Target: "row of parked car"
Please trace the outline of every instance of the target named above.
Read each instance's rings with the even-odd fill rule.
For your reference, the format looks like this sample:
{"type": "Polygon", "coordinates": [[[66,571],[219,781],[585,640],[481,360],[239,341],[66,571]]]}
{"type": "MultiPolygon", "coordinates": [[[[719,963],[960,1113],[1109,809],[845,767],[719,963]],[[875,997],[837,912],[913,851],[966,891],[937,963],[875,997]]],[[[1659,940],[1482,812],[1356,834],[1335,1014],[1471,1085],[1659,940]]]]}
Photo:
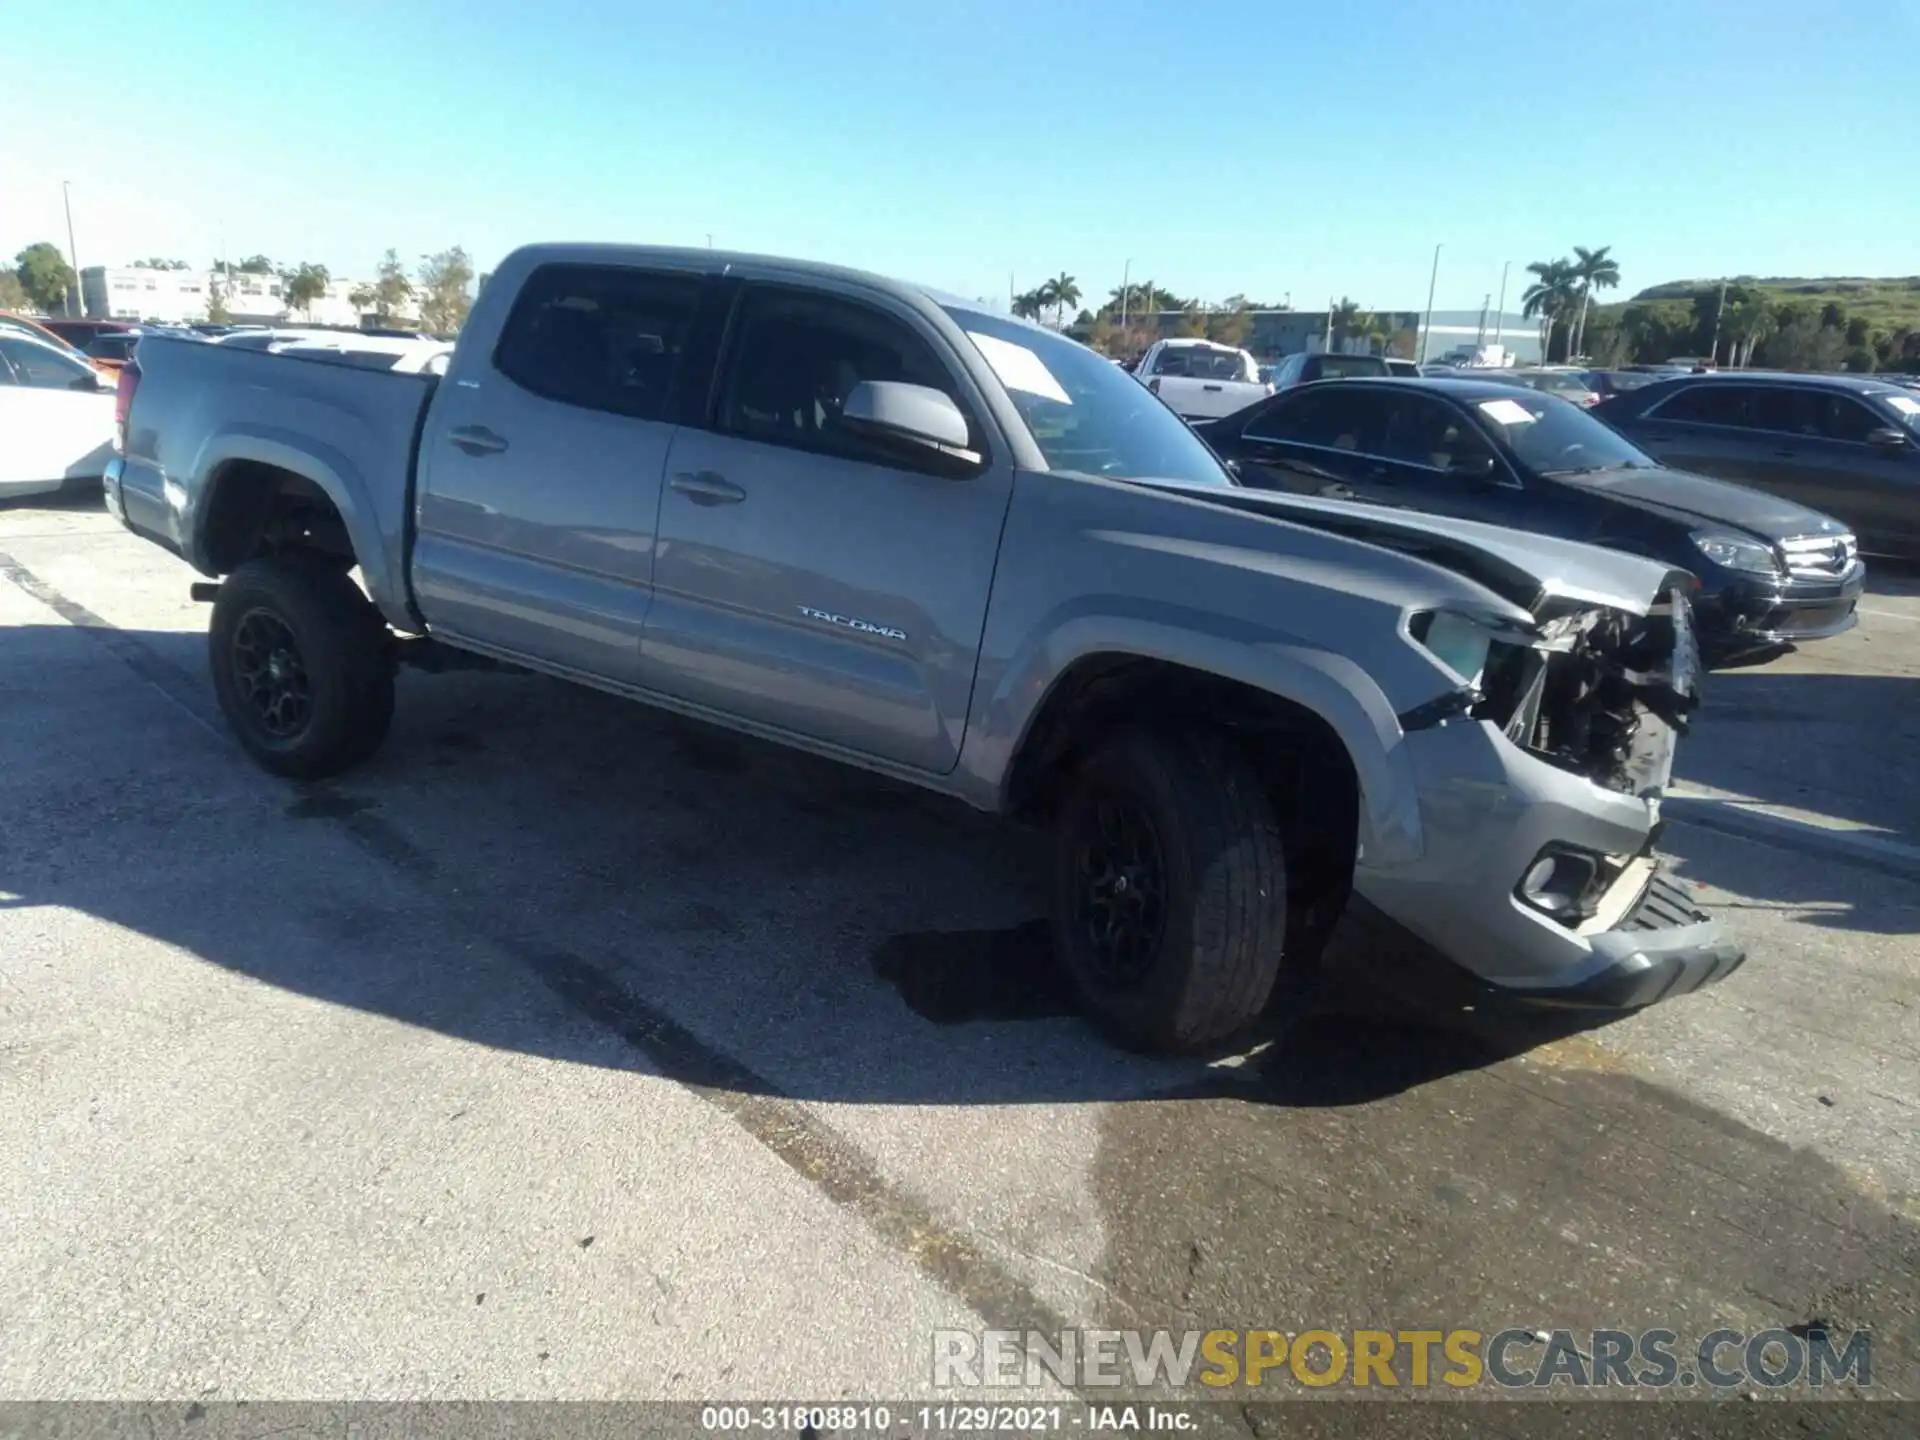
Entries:
{"type": "Polygon", "coordinates": [[[1333,353],[1300,354],[1258,371],[1247,353],[1197,339],[1157,343],[1142,359],[1135,376],[1190,422],[1250,487],[1445,515],[1601,545],[1665,561],[1698,577],[1695,612],[1710,659],[1727,665],[1850,629],[1866,574],[1861,551],[1920,559],[1920,397],[1909,378],[1708,371],[1701,367],[1608,370],[1561,366],[1473,368],[1333,353]]]}
{"type": "Polygon", "coordinates": [[[404,373],[440,373],[452,346],[421,335],[237,325],[171,326],[82,319],[46,319],[0,314],[0,497],[35,495],[98,485],[112,451],[118,383],[143,339],[160,337],[315,358],[404,373]]]}

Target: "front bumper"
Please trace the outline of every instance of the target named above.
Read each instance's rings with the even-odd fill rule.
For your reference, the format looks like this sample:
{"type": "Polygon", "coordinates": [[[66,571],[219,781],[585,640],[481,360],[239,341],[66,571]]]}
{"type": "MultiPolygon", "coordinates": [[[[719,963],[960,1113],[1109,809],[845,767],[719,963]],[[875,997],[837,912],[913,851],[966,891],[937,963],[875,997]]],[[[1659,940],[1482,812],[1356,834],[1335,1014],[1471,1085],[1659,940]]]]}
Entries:
{"type": "Polygon", "coordinates": [[[1846,574],[1829,580],[1800,578],[1776,580],[1758,576],[1740,576],[1727,579],[1713,592],[1694,599],[1694,614],[1701,645],[1719,651],[1820,640],[1845,632],[1857,623],[1855,608],[1864,588],[1865,566],[1857,561],[1846,574]]]}
{"type": "Polygon", "coordinates": [[[1484,722],[1458,722],[1404,736],[1420,801],[1422,848],[1418,859],[1393,865],[1372,864],[1364,853],[1354,873],[1354,891],[1366,907],[1490,987],[1530,1002],[1610,1009],[1633,1008],[1695,989],[1731,974],[1745,953],[1720,920],[1699,909],[1676,882],[1662,874],[1651,847],[1659,820],[1658,801],[1618,792],[1537,758],[1484,722]],[[1575,926],[1527,904],[1518,893],[1521,879],[1549,847],[1606,858],[1612,878],[1589,920],[1575,926]]]}

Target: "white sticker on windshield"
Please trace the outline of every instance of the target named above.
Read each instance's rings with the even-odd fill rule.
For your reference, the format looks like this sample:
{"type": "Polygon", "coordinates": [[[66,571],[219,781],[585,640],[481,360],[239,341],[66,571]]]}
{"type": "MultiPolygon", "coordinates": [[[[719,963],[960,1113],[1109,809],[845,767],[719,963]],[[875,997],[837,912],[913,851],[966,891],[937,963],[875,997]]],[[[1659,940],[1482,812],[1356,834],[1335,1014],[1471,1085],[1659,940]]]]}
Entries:
{"type": "Polygon", "coordinates": [[[1488,418],[1501,425],[1520,425],[1533,423],[1538,417],[1517,401],[1505,397],[1481,402],[1478,407],[1488,418]]]}
{"type": "Polygon", "coordinates": [[[1898,412],[1910,418],[1920,417],[1920,401],[1910,396],[1904,395],[1890,395],[1885,397],[1886,401],[1898,412]]]}
{"type": "Polygon", "coordinates": [[[967,332],[1002,384],[1010,389],[1022,391],[1071,406],[1071,399],[1035,352],[1022,346],[976,332],[967,332]]]}

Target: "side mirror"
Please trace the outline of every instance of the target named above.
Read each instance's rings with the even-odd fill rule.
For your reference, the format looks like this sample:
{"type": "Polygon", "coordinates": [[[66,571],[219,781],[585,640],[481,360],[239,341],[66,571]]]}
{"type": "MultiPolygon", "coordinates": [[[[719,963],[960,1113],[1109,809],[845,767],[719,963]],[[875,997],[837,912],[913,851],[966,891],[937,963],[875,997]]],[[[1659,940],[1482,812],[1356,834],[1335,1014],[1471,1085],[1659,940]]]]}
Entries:
{"type": "Polygon", "coordinates": [[[1470,455],[1457,458],[1450,463],[1448,473],[1471,480],[1490,483],[1497,477],[1499,469],[1497,461],[1491,455],[1470,455]]]}
{"type": "Polygon", "coordinates": [[[983,457],[971,449],[968,421],[951,397],[933,388],[903,382],[863,381],[855,385],[842,406],[839,421],[851,431],[898,447],[919,459],[956,474],[974,473],[984,465],[983,457]]]}
{"type": "Polygon", "coordinates": [[[1893,427],[1880,427],[1869,432],[1866,438],[1866,443],[1877,448],[1892,449],[1906,446],[1909,442],[1909,438],[1905,432],[1893,427]]]}

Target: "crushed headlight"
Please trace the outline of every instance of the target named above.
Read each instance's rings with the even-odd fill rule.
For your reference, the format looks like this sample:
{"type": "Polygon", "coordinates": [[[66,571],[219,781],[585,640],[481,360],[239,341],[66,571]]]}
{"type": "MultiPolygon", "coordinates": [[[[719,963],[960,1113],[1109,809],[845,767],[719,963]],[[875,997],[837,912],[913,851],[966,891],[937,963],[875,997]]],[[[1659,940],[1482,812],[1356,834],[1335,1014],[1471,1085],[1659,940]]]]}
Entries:
{"type": "Polygon", "coordinates": [[[1420,611],[1409,617],[1408,628],[1410,634],[1470,687],[1478,687],[1482,679],[1492,644],[1498,640],[1529,639],[1518,634],[1508,625],[1490,619],[1449,610],[1420,611]]]}
{"type": "Polygon", "coordinates": [[[1761,541],[1722,532],[1703,531],[1692,534],[1693,544],[1700,554],[1722,568],[1769,575],[1779,575],[1780,566],[1772,548],[1761,541]]]}

